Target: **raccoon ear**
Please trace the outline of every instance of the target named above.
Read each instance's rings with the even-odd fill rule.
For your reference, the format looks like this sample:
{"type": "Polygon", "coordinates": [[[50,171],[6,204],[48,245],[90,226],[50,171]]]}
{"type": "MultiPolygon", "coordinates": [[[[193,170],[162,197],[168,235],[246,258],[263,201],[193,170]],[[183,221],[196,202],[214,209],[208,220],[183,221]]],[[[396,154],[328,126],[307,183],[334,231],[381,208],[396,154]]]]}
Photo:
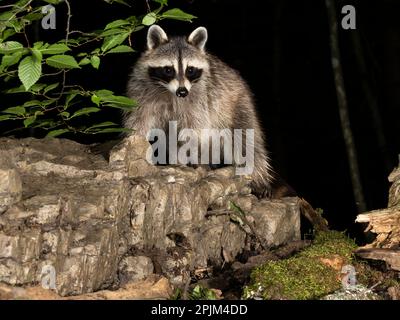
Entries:
{"type": "Polygon", "coordinates": [[[193,31],[189,36],[188,38],[188,42],[202,51],[204,51],[204,48],[208,38],[208,33],[206,28],[204,27],[199,27],[193,31]]]}
{"type": "Polygon", "coordinates": [[[157,25],[152,25],[149,29],[147,35],[147,46],[149,50],[151,50],[166,42],[168,42],[168,37],[164,30],[159,26],[157,25]]]}

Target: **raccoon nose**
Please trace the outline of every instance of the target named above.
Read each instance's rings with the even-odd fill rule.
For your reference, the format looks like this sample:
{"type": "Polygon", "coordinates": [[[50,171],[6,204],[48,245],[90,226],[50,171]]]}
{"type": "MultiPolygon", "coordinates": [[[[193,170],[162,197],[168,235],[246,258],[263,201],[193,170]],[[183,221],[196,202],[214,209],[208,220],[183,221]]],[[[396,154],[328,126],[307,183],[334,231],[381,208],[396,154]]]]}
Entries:
{"type": "Polygon", "coordinates": [[[187,96],[189,92],[188,91],[185,87],[179,87],[176,91],[176,95],[179,97],[183,97],[183,98],[187,96]]]}

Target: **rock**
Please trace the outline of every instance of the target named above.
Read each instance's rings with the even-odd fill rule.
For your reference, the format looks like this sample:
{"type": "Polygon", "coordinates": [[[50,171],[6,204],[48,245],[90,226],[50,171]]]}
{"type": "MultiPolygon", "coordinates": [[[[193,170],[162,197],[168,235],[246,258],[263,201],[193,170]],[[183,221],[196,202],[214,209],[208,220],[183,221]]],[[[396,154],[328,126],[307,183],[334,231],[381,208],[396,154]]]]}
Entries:
{"type": "Polygon", "coordinates": [[[320,299],[323,300],[382,300],[382,298],[377,294],[373,292],[368,288],[362,285],[355,285],[355,286],[351,288],[338,290],[337,292],[333,293],[322,298],[320,299]]]}
{"type": "Polygon", "coordinates": [[[182,166],[154,166],[145,161],[149,143],[136,135],[127,138],[113,149],[108,161],[100,155],[91,153],[90,147],[63,139],[20,139],[0,138],[0,147],[0,193],[0,282],[20,286],[47,283],[61,296],[79,295],[108,288],[132,279],[142,278],[154,271],[163,274],[176,285],[184,284],[190,273],[201,268],[219,267],[228,262],[233,262],[242,251],[264,246],[276,246],[300,239],[300,212],[297,198],[286,198],[278,200],[259,200],[250,193],[248,177],[234,175],[234,169],[230,167],[209,171],[202,167],[194,168],[182,166]],[[250,225],[242,225],[232,220],[231,201],[243,210],[250,225]],[[211,213],[223,210],[223,214],[215,215],[211,213]]]}
{"type": "Polygon", "coordinates": [[[21,179],[17,170],[13,166],[11,161],[7,158],[2,156],[2,153],[0,153],[0,214],[6,210],[12,205],[17,202],[21,199],[22,191],[22,184],[21,179]]]}
{"type": "Polygon", "coordinates": [[[129,256],[124,258],[123,258],[119,264],[119,278],[122,283],[125,283],[131,281],[135,281],[142,280],[146,278],[154,272],[154,267],[152,261],[149,257],[143,256],[129,256]]]}
{"type": "Polygon", "coordinates": [[[0,300],[14,300],[18,299],[31,300],[140,300],[152,300],[169,299],[173,293],[173,289],[167,278],[153,275],[144,280],[126,283],[122,288],[114,291],[103,290],[92,293],[68,297],[63,297],[50,290],[45,289],[39,286],[22,288],[6,285],[0,283],[0,300]]]}

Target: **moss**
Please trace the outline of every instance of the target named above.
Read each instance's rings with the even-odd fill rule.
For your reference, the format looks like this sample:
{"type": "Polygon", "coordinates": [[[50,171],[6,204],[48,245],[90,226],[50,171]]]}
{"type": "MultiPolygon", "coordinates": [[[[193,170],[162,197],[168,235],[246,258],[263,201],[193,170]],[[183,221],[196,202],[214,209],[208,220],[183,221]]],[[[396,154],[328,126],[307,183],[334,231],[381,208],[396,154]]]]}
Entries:
{"type": "Polygon", "coordinates": [[[313,245],[307,248],[300,253],[288,259],[277,261],[270,261],[252,271],[250,283],[244,290],[243,297],[248,298],[260,297],[264,299],[315,299],[323,296],[341,288],[341,284],[338,275],[337,271],[321,262],[319,258],[330,258],[334,255],[342,257],[346,263],[350,262],[352,258],[352,253],[356,246],[353,240],[346,237],[343,233],[334,231],[317,233],[313,245]]]}
{"type": "Polygon", "coordinates": [[[298,256],[313,258],[319,257],[324,258],[328,258],[333,256],[331,255],[338,255],[345,259],[345,262],[351,262],[353,257],[353,251],[358,247],[353,240],[347,237],[344,233],[336,231],[329,231],[327,232],[323,232],[317,233],[313,242],[313,245],[301,252],[298,256]]]}

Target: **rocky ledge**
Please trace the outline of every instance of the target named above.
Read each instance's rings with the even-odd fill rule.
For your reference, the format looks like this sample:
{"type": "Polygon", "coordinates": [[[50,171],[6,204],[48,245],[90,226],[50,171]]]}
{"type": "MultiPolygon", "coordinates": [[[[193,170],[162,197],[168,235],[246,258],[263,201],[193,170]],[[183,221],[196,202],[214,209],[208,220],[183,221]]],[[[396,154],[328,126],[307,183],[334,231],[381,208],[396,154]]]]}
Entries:
{"type": "Polygon", "coordinates": [[[0,282],[13,286],[43,286],[52,289],[61,296],[84,294],[104,289],[116,289],[134,281],[140,281],[154,273],[165,276],[173,285],[183,285],[197,270],[208,270],[231,263],[246,252],[255,252],[261,248],[273,247],[300,239],[300,220],[299,199],[260,200],[251,194],[246,177],[234,175],[234,168],[228,167],[210,171],[202,167],[196,168],[180,166],[153,166],[144,159],[149,143],[138,136],[130,136],[112,149],[108,160],[92,152],[90,147],[66,139],[0,139],[0,282]]]}

